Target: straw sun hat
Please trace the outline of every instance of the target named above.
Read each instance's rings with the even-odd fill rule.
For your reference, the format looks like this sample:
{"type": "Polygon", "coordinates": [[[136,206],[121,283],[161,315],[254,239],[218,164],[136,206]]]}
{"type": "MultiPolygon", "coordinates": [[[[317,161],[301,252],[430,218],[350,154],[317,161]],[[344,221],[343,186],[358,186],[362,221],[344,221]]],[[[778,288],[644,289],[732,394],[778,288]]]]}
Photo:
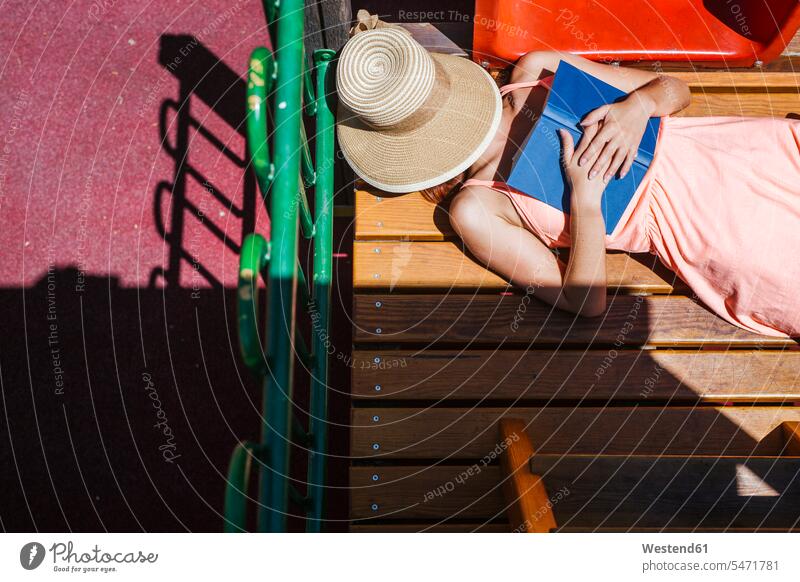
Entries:
{"type": "Polygon", "coordinates": [[[337,129],[340,146],[345,158],[359,176],[371,185],[388,192],[403,193],[436,186],[456,176],[473,164],[489,145],[499,125],[502,107],[500,94],[492,78],[480,66],[465,58],[428,52],[403,29],[382,23],[375,18],[371,28],[362,21],[354,30],[355,34],[342,49],[337,68],[337,90],[340,102],[337,129]]]}

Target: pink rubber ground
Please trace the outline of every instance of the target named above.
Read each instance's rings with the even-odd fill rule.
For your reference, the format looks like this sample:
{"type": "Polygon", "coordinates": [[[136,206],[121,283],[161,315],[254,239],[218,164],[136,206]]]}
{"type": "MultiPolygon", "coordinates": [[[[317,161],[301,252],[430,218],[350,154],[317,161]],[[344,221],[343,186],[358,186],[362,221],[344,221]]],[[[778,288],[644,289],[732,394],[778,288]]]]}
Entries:
{"type": "MultiPolygon", "coordinates": [[[[247,231],[268,232],[268,221],[245,161],[243,76],[251,49],[268,41],[260,1],[150,2],[83,0],[47,3],[15,0],[3,4],[0,40],[0,250],[0,376],[2,387],[0,470],[10,488],[0,501],[0,529],[11,530],[220,531],[227,457],[238,440],[258,438],[261,391],[239,362],[235,325],[235,289],[239,245],[247,231]]],[[[337,248],[335,305],[350,305],[350,248],[337,248]]],[[[332,369],[333,413],[347,415],[348,368],[332,369]]],[[[336,350],[349,351],[350,327],[342,311],[335,312],[336,350]]],[[[333,494],[332,517],[346,515],[345,501],[333,494]]],[[[333,438],[334,453],[347,454],[346,437],[333,438]]],[[[333,464],[332,480],[342,478],[333,464]]]]}

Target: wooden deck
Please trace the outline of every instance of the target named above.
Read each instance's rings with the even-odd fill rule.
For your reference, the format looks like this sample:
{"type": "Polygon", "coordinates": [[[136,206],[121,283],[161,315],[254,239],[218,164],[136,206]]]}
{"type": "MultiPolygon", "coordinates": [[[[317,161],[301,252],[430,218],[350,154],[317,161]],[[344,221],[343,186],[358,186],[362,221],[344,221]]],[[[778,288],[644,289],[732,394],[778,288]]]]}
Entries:
{"type": "MultiPolygon", "coordinates": [[[[786,530],[800,528],[800,350],[796,342],[751,334],[727,324],[694,299],[689,289],[651,255],[608,254],[609,308],[602,318],[586,319],[557,311],[513,288],[466,253],[450,227],[446,206],[432,206],[415,193],[399,196],[363,188],[356,192],[355,223],[351,445],[351,513],[353,531],[510,531],[508,517],[527,495],[509,500],[508,493],[519,485],[515,476],[542,483],[549,501],[540,526],[553,516],[557,528],[567,531],[686,531],[786,530]],[[520,444],[499,431],[500,420],[518,418],[531,445],[531,466],[519,467],[520,444]],[[508,458],[517,463],[510,476],[508,458]]],[[[800,75],[788,71],[678,72],[692,87],[693,103],[682,115],[800,116],[800,75]]]]}

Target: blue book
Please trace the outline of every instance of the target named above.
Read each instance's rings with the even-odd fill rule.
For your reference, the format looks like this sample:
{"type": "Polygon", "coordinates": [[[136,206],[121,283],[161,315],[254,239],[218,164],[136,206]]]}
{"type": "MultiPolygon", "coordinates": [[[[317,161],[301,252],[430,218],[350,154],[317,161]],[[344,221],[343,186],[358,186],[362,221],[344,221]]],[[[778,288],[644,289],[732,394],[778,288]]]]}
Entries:
{"type": "MultiPolygon", "coordinates": [[[[583,132],[579,122],[591,111],[603,105],[624,99],[627,95],[622,91],[586,73],[562,60],[559,65],[542,115],[514,158],[511,173],[507,182],[509,186],[568,214],[570,207],[570,192],[561,163],[561,146],[557,129],[569,130],[577,147],[583,132]]],[[[612,233],[623,215],[653,159],[661,118],[653,117],[649,121],[631,169],[622,180],[616,174],[609,182],[602,197],[602,208],[607,234],[612,233]]]]}

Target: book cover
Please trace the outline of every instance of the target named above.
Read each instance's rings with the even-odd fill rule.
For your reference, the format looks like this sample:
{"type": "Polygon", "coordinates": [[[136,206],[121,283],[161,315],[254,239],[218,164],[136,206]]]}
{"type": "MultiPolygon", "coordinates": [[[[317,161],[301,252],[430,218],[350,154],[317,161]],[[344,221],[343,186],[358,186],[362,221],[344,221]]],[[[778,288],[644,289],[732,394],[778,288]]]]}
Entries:
{"type": "MultiPolygon", "coordinates": [[[[561,145],[557,130],[561,128],[568,130],[577,146],[583,132],[579,122],[591,111],[603,105],[624,99],[628,94],[561,60],[558,68],[544,109],[541,116],[515,157],[507,184],[515,189],[569,214],[570,192],[561,163],[561,145]]],[[[631,201],[653,158],[661,119],[653,116],[649,121],[639,146],[638,153],[629,173],[621,180],[616,174],[609,182],[602,197],[602,207],[607,235],[613,232],[631,201]]]]}

